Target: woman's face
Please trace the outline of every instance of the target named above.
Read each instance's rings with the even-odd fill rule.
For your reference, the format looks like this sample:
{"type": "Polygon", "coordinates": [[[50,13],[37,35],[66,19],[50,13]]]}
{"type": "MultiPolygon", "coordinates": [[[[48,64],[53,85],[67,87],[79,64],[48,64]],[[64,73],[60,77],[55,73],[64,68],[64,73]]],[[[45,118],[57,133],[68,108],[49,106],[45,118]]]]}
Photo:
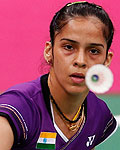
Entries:
{"type": "Polygon", "coordinates": [[[103,29],[104,25],[95,17],[90,17],[82,18],[84,17],[79,17],[71,20],[61,29],[60,33],[56,34],[54,42],[53,53],[52,55],[52,47],[49,52],[50,53],[51,53],[52,66],[51,67],[51,72],[58,84],[66,91],[71,94],[75,94],[88,91],[88,88],[86,87],[85,80],[85,76],[88,69],[92,66],[96,64],[103,64],[107,65],[111,62],[112,54],[108,52],[108,56],[106,60],[106,54],[107,44],[105,39],[103,35],[103,29]]]}

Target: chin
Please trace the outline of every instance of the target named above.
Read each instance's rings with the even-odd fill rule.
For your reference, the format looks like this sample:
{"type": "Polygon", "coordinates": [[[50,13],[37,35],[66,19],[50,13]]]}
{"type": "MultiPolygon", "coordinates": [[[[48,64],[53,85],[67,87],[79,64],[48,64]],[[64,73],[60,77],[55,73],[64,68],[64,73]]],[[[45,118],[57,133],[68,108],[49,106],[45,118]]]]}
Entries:
{"type": "Polygon", "coordinates": [[[67,90],[67,93],[71,94],[69,95],[74,95],[85,94],[89,92],[89,89],[85,86],[81,86],[83,87],[72,87],[67,90]]]}

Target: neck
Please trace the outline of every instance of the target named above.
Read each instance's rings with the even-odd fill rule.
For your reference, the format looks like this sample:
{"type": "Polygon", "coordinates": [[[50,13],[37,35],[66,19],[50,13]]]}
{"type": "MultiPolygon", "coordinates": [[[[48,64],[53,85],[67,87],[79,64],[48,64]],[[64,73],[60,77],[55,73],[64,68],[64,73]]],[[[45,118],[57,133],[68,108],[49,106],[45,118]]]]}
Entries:
{"type": "Polygon", "coordinates": [[[88,91],[77,94],[73,94],[69,93],[62,88],[56,80],[54,76],[51,73],[48,78],[48,84],[50,91],[50,92],[54,99],[57,104],[62,112],[67,116],[70,118],[73,118],[74,114],[75,115],[79,108],[81,106],[85,99],[88,93],[88,91]]]}

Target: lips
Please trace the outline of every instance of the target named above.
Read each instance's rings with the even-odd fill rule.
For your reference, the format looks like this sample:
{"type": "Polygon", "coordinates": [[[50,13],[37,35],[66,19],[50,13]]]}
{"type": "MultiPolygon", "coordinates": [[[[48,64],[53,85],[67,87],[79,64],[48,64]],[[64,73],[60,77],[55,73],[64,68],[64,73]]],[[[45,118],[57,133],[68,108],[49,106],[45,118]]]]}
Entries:
{"type": "Polygon", "coordinates": [[[70,75],[71,77],[84,78],[85,78],[85,75],[82,73],[74,73],[70,75]]]}
{"type": "Polygon", "coordinates": [[[82,73],[74,73],[70,75],[71,79],[74,83],[79,84],[85,80],[85,75],[82,73]]]}

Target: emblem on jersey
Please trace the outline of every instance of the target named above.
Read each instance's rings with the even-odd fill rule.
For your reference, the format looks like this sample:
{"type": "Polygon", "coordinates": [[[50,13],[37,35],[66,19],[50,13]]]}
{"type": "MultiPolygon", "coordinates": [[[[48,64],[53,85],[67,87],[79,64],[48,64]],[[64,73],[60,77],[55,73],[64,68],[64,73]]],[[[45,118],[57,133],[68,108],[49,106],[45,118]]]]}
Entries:
{"type": "Polygon", "coordinates": [[[42,132],[41,131],[40,136],[37,142],[36,149],[55,149],[56,137],[57,133],[51,132],[42,132]]]}
{"type": "Polygon", "coordinates": [[[89,135],[88,140],[86,143],[87,148],[88,147],[92,145],[95,138],[95,135],[91,136],[90,137],[89,135]]]}

